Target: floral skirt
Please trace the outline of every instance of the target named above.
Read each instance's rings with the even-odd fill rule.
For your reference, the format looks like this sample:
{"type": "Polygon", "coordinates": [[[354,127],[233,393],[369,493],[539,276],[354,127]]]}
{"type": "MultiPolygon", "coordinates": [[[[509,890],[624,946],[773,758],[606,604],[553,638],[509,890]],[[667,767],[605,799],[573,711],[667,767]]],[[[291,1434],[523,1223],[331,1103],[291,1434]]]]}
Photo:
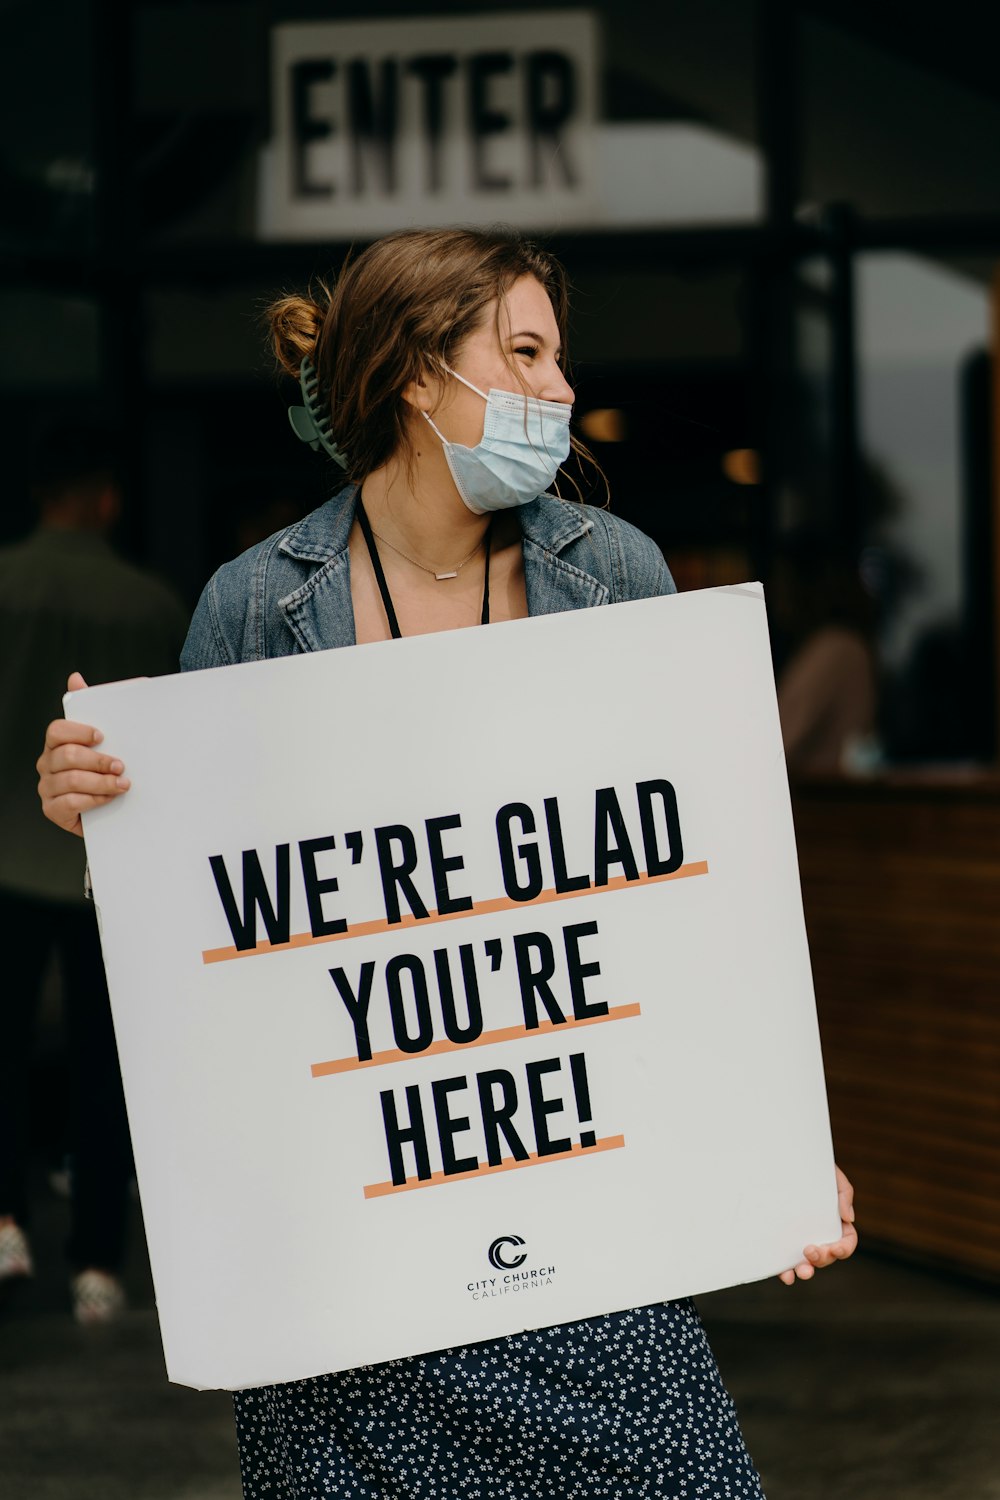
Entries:
{"type": "Polygon", "coordinates": [[[682,1497],[686,1500],[761,1500],[762,1490],[697,1313],[690,1302],[681,1300],[302,1381],[241,1391],[234,1396],[245,1500],[461,1500],[529,1500],[639,1500],[643,1497],[682,1497]]]}

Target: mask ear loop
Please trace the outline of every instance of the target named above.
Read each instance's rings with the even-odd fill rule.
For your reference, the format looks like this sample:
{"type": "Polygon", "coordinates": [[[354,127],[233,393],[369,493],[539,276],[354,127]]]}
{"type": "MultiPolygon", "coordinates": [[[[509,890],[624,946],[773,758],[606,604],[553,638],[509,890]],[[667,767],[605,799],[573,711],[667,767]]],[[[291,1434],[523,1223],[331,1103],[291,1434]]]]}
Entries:
{"type": "MultiPolygon", "coordinates": [[[[483,392],[464,377],[442,362],[442,368],[450,375],[465,385],[481,397],[489,405],[489,400],[488,394],[483,392]]],[[[421,409],[421,414],[430,426],[444,446],[449,446],[448,441],[441,432],[428,413],[421,409]]]]}
{"type": "Polygon", "coordinates": [[[421,409],[421,414],[437,436],[441,442],[443,446],[448,447],[448,441],[443,435],[428,413],[421,409]]]}
{"type": "Polygon", "coordinates": [[[467,379],[445,364],[444,369],[452,376],[480,396],[483,400],[488,402],[488,394],[484,392],[467,379]]]}

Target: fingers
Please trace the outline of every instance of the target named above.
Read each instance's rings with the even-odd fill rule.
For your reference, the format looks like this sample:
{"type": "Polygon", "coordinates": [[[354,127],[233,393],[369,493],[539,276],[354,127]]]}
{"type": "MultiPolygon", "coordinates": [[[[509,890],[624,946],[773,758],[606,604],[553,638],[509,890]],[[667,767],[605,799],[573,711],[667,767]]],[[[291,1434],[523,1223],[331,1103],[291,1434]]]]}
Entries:
{"type": "MultiPolygon", "coordinates": [[[[118,758],[106,753],[98,751],[83,743],[76,741],[69,741],[45,748],[36,763],[36,769],[41,777],[72,772],[120,776],[124,770],[123,762],[118,758]]],[[[66,786],[63,790],[75,790],[80,788],[66,786]]]]}
{"type": "Polygon", "coordinates": [[[88,685],[80,672],[74,672],[70,674],[67,683],[67,691],[71,692],[85,689],[88,685]]]}
{"type": "Polygon", "coordinates": [[[836,1260],[847,1257],[837,1254],[837,1243],[821,1246],[810,1245],[804,1248],[805,1263],[814,1269],[822,1269],[828,1267],[836,1260]]]}
{"type": "Polygon", "coordinates": [[[87,746],[100,744],[103,740],[103,735],[99,729],[67,720],[57,719],[48,725],[45,737],[45,750],[54,749],[61,745],[73,743],[87,746]]]}
{"type": "Polygon", "coordinates": [[[81,818],[82,814],[114,800],[128,788],[122,788],[114,793],[96,793],[74,792],[46,795],[41,785],[39,789],[43,814],[57,826],[78,836],[83,834],[81,818]]]}
{"type": "Polygon", "coordinates": [[[856,1250],[858,1243],[858,1234],[853,1222],[853,1188],[838,1168],[838,1182],[842,1178],[848,1194],[848,1202],[842,1204],[842,1236],[838,1241],[824,1245],[807,1245],[803,1250],[804,1259],[795,1266],[779,1273],[779,1278],[785,1285],[793,1285],[796,1280],[811,1280],[816,1270],[828,1267],[836,1262],[848,1259],[856,1250]],[[846,1210],[851,1214],[849,1219],[846,1210]]]}
{"type": "MultiPolygon", "coordinates": [[[[854,1253],[858,1243],[858,1235],[853,1225],[844,1221],[842,1225],[843,1234],[838,1241],[823,1245],[807,1245],[803,1252],[805,1259],[802,1264],[808,1267],[811,1276],[813,1269],[821,1269],[848,1258],[854,1253]]],[[[804,1274],[801,1279],[809,1279],[804,1274]]],[[[796,1267],[798,1275],[802,1273],[796,1267]]]]}
{"type": "MultiPolygon", "coordinates": [[[[39,776],[38,791],[44,815],[57,826],[78,835],[82,835],[81,815],[116,798],[128,790],[131,783],[121,759],[97,750],[103,739],[101,731],[92,726],[61,719],[51,722],[46,731],[44,748],[36,764],[39,776]]],[[[74,691],[87,686],[81,674],[73,673],[69,679],[69,690],[74,691]]]]}
{"type": "Polygon", "coordinates": [[[47,816],[52,817],[47,805],[67,799],[64,810],[72,811],[75,815],[89,807],[78,805],[75,799],[100,797],[105,800],[110,800],[128,790],[131,784],[130,778],[124,774],[123,762],[105,755],[98,755],[79,746],[68,746],[41,757],[37,767],[39,774],[38,793],[47,816]]]}
{"type": "MultiPolygon", "coordinates": [[[[45,774],[39,778],[39,795],[43,801],[64,796],[100,796],[110,799],[129,789],[131,782],[127,776],[110,772],[106,774],[84,770],[66,770],[61,772],[45,774]]],[[[121,761],[111,763],[121,767],[121,761]]]]}
{"type": "Polygon", "coordinates": [[[855,1218],[854,1199],[854,1188],[839,1166],[835,1166],[835,1170],[838,1192],[838,1202],[842,1220],[849,1223],[853,1223],[855,1218]]]}
{"type": "Polygon", "coordinates": [[[832,1260],[845,1260],[853,1254],[858,1245],[858,1234],[855,1225],[845,1222],[841,1225],[843,1232],[840,1240],[828,1246],[822,1247],[822,1250],[828,1252],[832,1260]]]}
{"type": "Polygon", "coordinates": [[[779,1279],[785,1284],[790,1286],[795,1284],[796,1280],[809,1280],[815,1275],[815,1267],[807,1261],[802,1261],[794,1267],[779,1273],[779,1279]]]}

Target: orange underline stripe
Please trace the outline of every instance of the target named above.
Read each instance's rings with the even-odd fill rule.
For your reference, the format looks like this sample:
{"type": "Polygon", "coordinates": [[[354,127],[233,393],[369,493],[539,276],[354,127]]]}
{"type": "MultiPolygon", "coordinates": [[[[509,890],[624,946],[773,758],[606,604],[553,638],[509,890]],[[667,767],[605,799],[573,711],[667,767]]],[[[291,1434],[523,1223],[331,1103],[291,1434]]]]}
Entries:
{"type": "Polygon", "coordinates": [[[290,950],[322,943],[400,931],[437,922],[456,920],[511,910],[525,909],[555,901],[567,900],[629,888],[708,874],[708,861],[698,861],[683,865],[669,874],[651,876],[643,872],[636,881],[618,876],[603,886],[565,892],[546,890],[533,899],[521,902],[504,897],[481,900],[467,910],[449,913],[430,912],[422,919],[406,913],[398,923],[389,923],[387,919],[379,919],[354,925],[346,931],[314,937],[311,932],[295,934],[286,942],[273,944],[263,939],[252,948],[240,950],[232,946],[203,950],[203,963],[208,964],[290,950]]]}
{"type": "Polygon", "coordinates": [[[374,1053],[370,1059],[360,1060],[355,1057],[347,1057],[311,1065],[311,1074],[315,1078],[404,1061],[416,1062],[424,1058],[441,1054],[563,1031],[570,1028],[635,1017],[641,1013],[639,1003],[611,1007],[605,1015],[584,1018],[568,1017],[564,1022],[542,1021],[537,1027],[529,1029],[525,1024],[495,1029],[466,1042],[438,1041],[418,1053],[392,1049],[374,1053]]]}
{"type": "Polygon", "coordinates": [[[426,1179],[410,1179],[398,1185],[388,1181],[364,1186],[364,1197],[368,1199],[466,1180],[485,1175],[558,1162],[625,1147],[625,1139],[622,1134],[597,1140],[593,1145],[585,1146],[576,1143],[569,1151],[541,1156],[533,1152],[526,1160],[506,1159],[496,1166],[492,1166],[487,1163],[467,1172],[448,1175],[442,1172],[436,1172],[426,1179]]]}

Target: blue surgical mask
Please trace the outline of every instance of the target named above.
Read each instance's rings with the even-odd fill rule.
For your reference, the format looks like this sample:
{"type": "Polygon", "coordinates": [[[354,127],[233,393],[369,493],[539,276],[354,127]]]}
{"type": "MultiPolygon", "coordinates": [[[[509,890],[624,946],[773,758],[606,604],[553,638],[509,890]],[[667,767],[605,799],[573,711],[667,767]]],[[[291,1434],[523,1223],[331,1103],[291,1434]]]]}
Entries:
{"type": "Polygon", "coordinates": [[[474,447],[448,442],[427,413],[422,413],[440,440],[459,495],[472,512],[482,514],[527,504],[549,488],[570,452],[570,429],[571,405],[545,401],[514,392],[492,388],[486,394],[449,367],[447,372],[483,398],[487,406],[482,440],[474,447]]]}

